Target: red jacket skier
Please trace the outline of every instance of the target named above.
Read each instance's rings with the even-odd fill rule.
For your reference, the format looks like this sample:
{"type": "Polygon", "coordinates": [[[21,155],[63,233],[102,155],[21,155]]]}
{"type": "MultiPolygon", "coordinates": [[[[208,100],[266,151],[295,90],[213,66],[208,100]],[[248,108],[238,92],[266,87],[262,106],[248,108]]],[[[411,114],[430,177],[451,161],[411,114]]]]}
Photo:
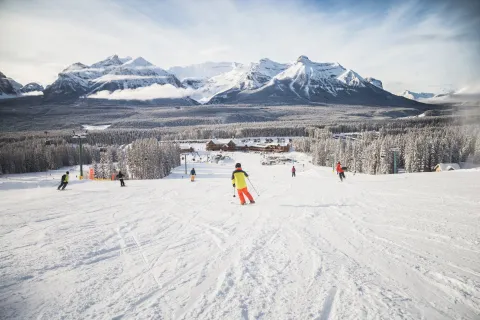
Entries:
{"type": "Polygon", "coordinates": [[[340,161],[338,162],[337,163],[336,170],[338,175],[339,175],[341,181],[346,178],[344,172],[344,171],[341,165],[340,161]]]}
{"type": "Polygon", "coordinates": [[[343,173],[344,171],[342,168],[341,164],[342,163],[338,162],[336,168],[337,173],[343,173]]]}
{"type": "Polygon", "coordinates": [[[295,177],[296,175],[296,169],[294,165],[291,170],[292,174],[292,177],[295,177]]]}

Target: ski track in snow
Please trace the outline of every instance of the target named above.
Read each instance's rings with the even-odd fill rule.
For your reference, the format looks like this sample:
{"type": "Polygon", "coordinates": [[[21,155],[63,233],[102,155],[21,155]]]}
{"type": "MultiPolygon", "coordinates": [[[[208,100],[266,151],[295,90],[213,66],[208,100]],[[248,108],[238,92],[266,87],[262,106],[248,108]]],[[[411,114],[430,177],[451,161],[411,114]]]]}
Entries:
{"type": "Polygon", "coordinates": [[[228,178],[233,168],[229,166],[196,163],[197,179],[194,183],[181,178],[183,167],[164,180],[127,181],[127,188],[120,188],[117,182],[70,182],[67,192],[59,192],[53,187],[1,190],[0,223],[0,319],[7,319],[380,319],[480,319],[480,185],[470,181],[479,181],[480,171],[373,176],[347,174],[347,180],[341,184],[329,168],[315,168],[307,163],[303,171],[298,163],[297,178],[290,178],[290,165],[261,167],[257,154],[235,154],[236,160],[241,161],[261,196],[249,187],[257,201],[255,205],[239,206],[237,197],[233,198],[230,179],[207,173],[212,171],[228,178]]]}

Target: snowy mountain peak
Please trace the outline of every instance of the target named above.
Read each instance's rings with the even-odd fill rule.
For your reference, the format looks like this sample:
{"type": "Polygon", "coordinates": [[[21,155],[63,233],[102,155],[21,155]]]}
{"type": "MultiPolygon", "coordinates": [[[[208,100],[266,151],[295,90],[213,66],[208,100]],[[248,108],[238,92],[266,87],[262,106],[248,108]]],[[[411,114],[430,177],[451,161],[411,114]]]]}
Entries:
{"type": "Polygon", "coordinates": [[[4,74],[0,72],[0,96],[5,95],[12,95],[16,94],[16,90],[12,85],[12,83],[8,80],[11,78],[9,78],[4,74]]]}
{"type": "Polygon", "coordinates": [[[138,57],[136,58],[131,60],[124,63],[123,66],[134,67],[149,67],[154,66],[153,64],[146,60],[142,57],[138,57]]]}
{"type": "Polygon", "coordinates": [[[297,62],[306,63],[311,63],[310,59],[306,56],[304,55],[302,55],[297,58],[297,62]]]}
{"type": "Polygon", "coordinates": [[[263,58],[259,60],[259,63],[276,63],[270,59],[266,58],[263,58]]]}
{"type": "Polygon", "coordinates": [[[27,84],[21,88],[21,92],[24,93],[35,92],[39,92],[44,90],[44,87],[37,83],[33,82],[27,84]]]}
{"type": "Polygon", "coordinates": [[[349,69],[346,70],[346,71],[337,77],[337,78],[340,82],[344,83],[348,86],[355,87],[362,87],[366,86],[364,84],[365,80],[359,75],[355,72],[349,69]]]}
{"type": "Polygon", "coordinates": [[[79,62],[78,62],[69,66],[62,71],[63,72],[71,72],[80,70],[88,68],[88,66],[79,62]]]}
{"type": "Polygon", "coordinates": [[[91,68],[101,68],[113,66],[117,66],[123,64],[121,60],[119,59],[118,55],[112,55],[114,56],[110,56],[103,60],[98,62],[91,65],[91,68]]]}
{"type": "Polygon", "coordinates": [[[381,81],[377,79],[370,77],[365,78],[366,81],[375,86],[381,89],[383,89],[383,85],[381,81]]]}

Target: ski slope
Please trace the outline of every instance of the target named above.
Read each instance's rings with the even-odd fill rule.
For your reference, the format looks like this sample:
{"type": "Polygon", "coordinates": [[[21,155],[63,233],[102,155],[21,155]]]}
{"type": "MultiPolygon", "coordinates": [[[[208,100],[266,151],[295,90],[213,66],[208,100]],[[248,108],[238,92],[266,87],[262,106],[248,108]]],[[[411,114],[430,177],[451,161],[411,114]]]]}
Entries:
{"type": "Polygon", "coordinates": [[[330,169],[297,164],[297,178],[290,178],[290,165],[261,166],[259,155],[235,154],[236,160],[241,162],[261,196],[250,190],[258,202],[254,205],[240,206],[229,181],[234,164],[196,164],[197,181],[192,183],[182,176],[182,166],[166,180],[126,181],[127,188],[120,188],[118,182],[71,182],[66,191],[56,191],[57,181],[41,181],[40,175],[32,175],[37,187],[28,189],[0,178],[0,192],[0,319],[353,319],[480,319],[480,171],[469,170],[453,172],[375,176],[347,174],[347,181],[340,183],[330,169]]]}

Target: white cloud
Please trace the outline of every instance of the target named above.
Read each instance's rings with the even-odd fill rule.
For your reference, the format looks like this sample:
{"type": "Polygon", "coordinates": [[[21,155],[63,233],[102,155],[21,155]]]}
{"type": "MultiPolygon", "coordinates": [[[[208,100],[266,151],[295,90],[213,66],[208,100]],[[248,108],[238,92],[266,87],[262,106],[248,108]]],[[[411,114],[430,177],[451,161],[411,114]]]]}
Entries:
{"type": "Polygon", "coordinates": [[[180,98],[184,98],[189,96],[195,91],[191,89],[178,88],[168,84],[163,85],[155,84],[151,85],[151,86],[132,89],[117,90],[112,92],[106,91],[100,91],[92,95],[88,96],[88,98],[100,99],[117,100],[148,100],[164,98],[169,98],[173,99],[180,98]]]}
{"type": "Polygon", "coordinates": [[[74,1],[54,0],[6,1],[0,1],[0,42],[0,71],[20,82],[38,81],[45,85],[52,82],[63,68],[74,62],[93,63],[115,53],[120,55],[141,56],[161,67],[199,63],[205,60],[247,62],[267,57],[280,62],[293,61],[302,53],[317,61],[336,61],[366,77],[372,76],[383,81],[385,89],[396,92],[408,89],[415,91],[427,91],[431,86],[441,87],[452,84],[456,89],[467,85],[479,74],[478,45],[467,35],[475,26],[462,16],[463,12],[452,10],[446,12],[444,2],[399,1],[387,6],[360,7],[356,1],[334,10],[323,5],[302,1],[251,1],[215,0],[203,1],[174,0],[139,2],[135,1],[93,0],[74,1]]]}

